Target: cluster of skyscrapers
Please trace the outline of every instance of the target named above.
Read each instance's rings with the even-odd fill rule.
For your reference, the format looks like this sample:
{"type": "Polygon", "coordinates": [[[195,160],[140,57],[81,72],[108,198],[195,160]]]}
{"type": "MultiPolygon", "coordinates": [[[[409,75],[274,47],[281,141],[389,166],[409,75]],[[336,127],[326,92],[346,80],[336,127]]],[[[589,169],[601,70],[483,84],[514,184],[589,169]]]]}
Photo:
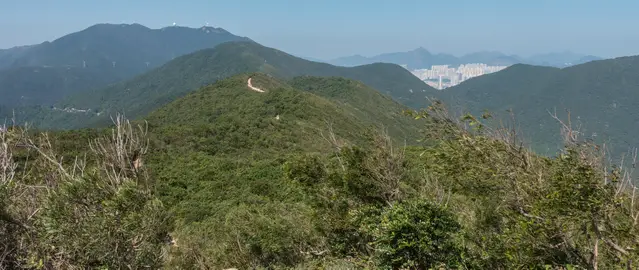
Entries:
{"type": "Polygon", "coordinates": [[[440,90],[449,87],[454,86],[468,79],[479,76],[499,71],[507,67],[508,66],[491,66],[481,63],[475,63],[471,64],[463,64],[456,67],[451,67],[448,65],[434,65],[429,69],[417,69],[410,72],[431,86],[440,90]]]}

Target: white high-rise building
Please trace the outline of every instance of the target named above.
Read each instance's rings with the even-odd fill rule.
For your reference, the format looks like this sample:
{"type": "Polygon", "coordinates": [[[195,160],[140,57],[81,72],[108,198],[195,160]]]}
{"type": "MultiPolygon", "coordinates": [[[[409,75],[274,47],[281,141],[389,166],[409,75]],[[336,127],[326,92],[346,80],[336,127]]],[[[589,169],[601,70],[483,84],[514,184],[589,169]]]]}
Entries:
{"type": "Polygon", "coordinates": [[[432,86],[439,89],[443,89],[447,87],[454,86],[468,79],[502,70],[508,66],[490,66],[483,63],[469,63],[467,64],[463,64],[456,68],[452,68],[447,65],[434,65],[429,69],[421,69],[413,70],[412,73],[417,77],[432,86]],[[450,81],[445,83],[444,80],[450,81]]]}

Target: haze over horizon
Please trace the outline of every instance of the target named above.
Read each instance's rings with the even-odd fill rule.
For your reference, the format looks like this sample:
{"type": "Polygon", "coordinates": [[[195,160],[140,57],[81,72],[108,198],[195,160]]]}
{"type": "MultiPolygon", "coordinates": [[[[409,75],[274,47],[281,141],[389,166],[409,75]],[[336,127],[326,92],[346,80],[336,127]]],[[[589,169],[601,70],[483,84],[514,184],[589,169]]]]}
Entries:
{"type": "Polygon", "coordinates": [[[433,53],[450,53],[456,55],[480,51],[497,51],[525,56],[542,53],[568,51],[599,56],[607,58],[639,54],[639,35],[633,34],[631,27],[639,22],[632,12],[639,9],[639,2],[627,0],[606,1],[536,1],[532,2],[486,1],[481,2],[462,0],[452,3],[444,2],[405,1],[398,3],[378,0],[366,1],[355,0],[346,2],[330,0],[320,2],[282,1],[191,1],[187,4],[178,4],[174,1],[146,1],[132,2],[120,0],[105,2],[88,2],[76,0],[62,0],[54,3],[46,2],[39,3],[15,2],[5,3],[0,11],[0,49],[33,44],[52,40],[98,23],[138,23],[154,29],[169,26],[174,22],[179,26],[200,27],[207,23],[211,26],[223,28],[237,35],[246,36],[260,43],[300,56],[327,59],[358,54],[368,56],[391,52],[408,51],[422,46],[433,53]]]}

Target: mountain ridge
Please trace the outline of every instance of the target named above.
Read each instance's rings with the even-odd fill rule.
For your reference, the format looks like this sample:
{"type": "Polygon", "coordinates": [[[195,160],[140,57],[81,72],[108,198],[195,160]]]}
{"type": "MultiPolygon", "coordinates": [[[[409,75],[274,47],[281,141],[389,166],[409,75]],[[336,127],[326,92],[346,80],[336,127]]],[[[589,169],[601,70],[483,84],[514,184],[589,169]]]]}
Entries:
{"type": "Polygon", "coordinates": [[[384,53],[369,57],[357,55],[341,57],[330,60],[328,63],[344,66],[353,66],[379,62],[384,62],[405,65],[410,69],[420,69],[429,68],[433,65],[444,65],[457,66],[462,64],[479,63],[483,63],[489,65],[506,66],[519,63],[535,65],[541,65],[557,67],[566,67],[566,64],[574,65],[584,63],[590,61],[603,59],[596,56],[573,53],[568,51],[556,53],[539,54],[528,57],[522,57],[515,55],[509,55],[496,51],[481,51],[465,54],[458,57],[451,54],[442,53],[434,54],[422,47],[419,47],[410,51],[400,52],[384,53]]]}
{"type": "Polygon", "coordinates": [[[225,42],[242,40],[250,42],[249,38],[236,36],[221,28],[205,27],[198,28],[178,27],[168,27],[160,29],[152,29],[139,24],[96,24],[80,31],[69,34],[54,40],[35,45],[19,47],[0,51],[0,95],[7,97],[0,101],[4,106],[37,105],[49,106],[59,101],[66,95],[103,87],[113,83],[131,78],[160,66],[176,57],[206,48],[210,48],[225,42]],[[70,85],[69,81],[80,81],[84,83],[70,85]],[[45,69],[47,74],[32,72],[45,69]],[[29,84],[40,85],[36,87],[29,84]],[[28,77],[26,81],[22,79],[28,77]]]}
{"type": "Polygon", "coordinates": [[[174,57],[216,45],[228,41],[252,41],[248,38],[236,36],[221,28],[208,27],[194,28],[176,26],[153,29],[140,24],[113,24],[104,23],[93,25],[79,31],[71,33],[57,39],[30,46],[24,54],[16,59],[10,66],[72,66],[81,67],[85,65],[90,66],[112,66],[114,61],[121,66],[127,64],[137,71],[148,70],[147,67],[154,67],[158,66],[174,57]],[[105,47],[103,43],[110,44],[105,47]],[[127,51],[122,51],[124,47],[127,51]],[[149,66],[145,63],[149,61],[149,66]],[[87,58],[78,57],[83,56],[87,58]]]}
{"type": "MultiPolygon", "coordinates": [[[[105,113],[102,117],[117,111],[126,112],[127,116],[134,118],[142,116],[194,90],[222,79],[243,73],[262,72],[279,78],[290,79],[297,76],[308,75],[323,77],[344,77],[364,82],[368,86],[393,97],[399,97],[398,92],[406,92],[408,97],[400,103],[417,108],[424,107],[426,103],[426,92],[435,91],[405,69],[397,65],[380,63],[351,68],[333,66],[325,63],[319,63],[305,60],[275,49],[263,46],[254,42],[228,42],[211,49],[206,49],[179,57],[163,66],[137,77],[91,93],[80,93],[70,96],[56,106],[61,107],[87,108],[93,111],[105,113]]],[[[71,121],[65,119],[51,122],[79,123],[86,121],[71,121]]]]}
{"type": "Polygon", "coordinates": [[[580,128],[582,137],[601,143],[606,142],[611,151],[616,157],[627,151],[628,147],[639,147],[639,142],[633,134],[639,132],[639,128],[635,127],[639,116],[633,109],[639,102],[635,95],[639,89],[639,81],[635,76],[639,71],[639,56],[628,56],[605,60],[599,60],[564,68],[544,67],[520,64],[514,65],[499,72],[471,79],[439,93],[435,96],[459,111],[478,113],[485,109],[504,119],[510,117],[506,110],[512,110],[524,136],[532,141],[532,146],[542,153],[554,153],[561,144],[561,138],[557,135],[560,128],[559,122],[551,116],[557,112],[557,117],[566,123],[569,115],[575,128],[580,128]]]}

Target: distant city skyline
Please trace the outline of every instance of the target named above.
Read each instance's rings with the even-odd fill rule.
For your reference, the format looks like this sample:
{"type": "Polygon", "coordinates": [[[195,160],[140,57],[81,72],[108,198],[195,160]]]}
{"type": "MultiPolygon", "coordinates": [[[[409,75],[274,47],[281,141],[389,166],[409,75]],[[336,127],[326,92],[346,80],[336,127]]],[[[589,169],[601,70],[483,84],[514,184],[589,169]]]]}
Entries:
{"type": "Polygon", "coordinates": [[[632,27],[639,24],[639,18],[633,14],[639,7],[639,1],[621,0],[510,1],[506,0],[480,1],[465,0],[453,1],[428,1],[408,0],[399,2],[378,0],[322,1],[272,0],[218,1],[193,0],[186,3],[162,0],[152,1],[133,1],[116,0],[100,2],[73,0],[54,1],[8,1],[0,7],[0,49],[23,45],[37,44],[55,39],[98,23],[138,23],[153,28],[161,28],[175,23],[181,26],[200,27],[206,24],[223,28],[237,35],[246,36],[266,46],[274,47],[298,56],[327,60],[352,55],[372,56],[385,53],[409,51],[422,46],[433,53],[449,53],[457,56],[478,51],[497,51],[510,55],[528,56],[536,54],[568,51],[608,58],[639,54],[639,36],[632,27]]]}
{"type": "Polygon", "coordinates": [[[457,67],[452,67],[448,65],[434,65],[426,69],[420,69],[410,70],[412,74],[432,87],[440,90],[457,85],[469,79],[500,71],[508,67],[509,66],[493,66],[482,63],[469,63],[467,64],[463,64],[457,67]]]}

